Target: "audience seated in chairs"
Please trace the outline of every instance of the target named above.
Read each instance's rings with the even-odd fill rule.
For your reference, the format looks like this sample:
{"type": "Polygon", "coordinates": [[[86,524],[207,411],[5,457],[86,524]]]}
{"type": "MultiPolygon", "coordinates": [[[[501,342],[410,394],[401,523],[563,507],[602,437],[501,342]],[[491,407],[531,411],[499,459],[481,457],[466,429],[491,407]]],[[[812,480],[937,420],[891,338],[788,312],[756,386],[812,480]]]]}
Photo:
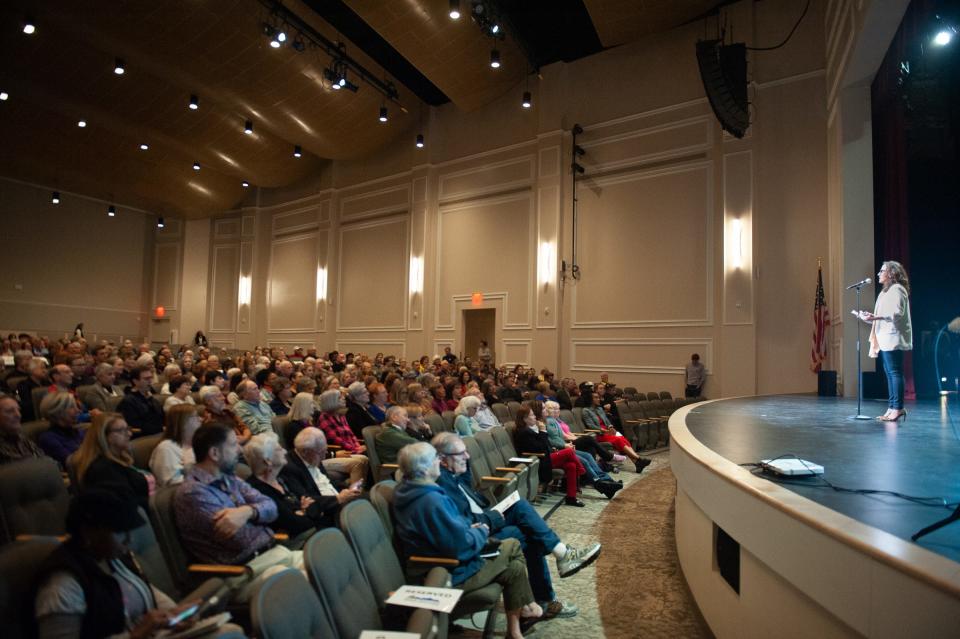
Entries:
{"type": "Polygon", "coordinates": [[[273,391],[274,397],[270,404],[271,410],[278,416],[283,416],[289,414],[293,389],[292,382],[288,379],[284,377],[279,377],[273,381],[273,391]]]}
{"type": "Polygon", "coordinates": [[[452,585],[467,592],[478,589],[492,582],[503,585],[504,606],[508,623],[506,637],[520,639],[527,626],[542,618],[543,610],[536,602],[530,586],[520,543],[511,537],[499,543],[499,554],[489,560],[480,556],[489,541],[490,529],[486,524],[476,523],[462,516],[456,505],[436,482],[440,475],[440,461],[435,449],[429,443],[417,442],[400,450],[399,465],[403,480],[396,490],[394,500],[396,530],[406,558],[412,555],[455,558],[461,563],[450,572],[452,585]]]}
{"type": "MultiPolygon", "coordinates": [[[[365,454],[366,448],[358,439],[343,414],[347,401],[339,391],[329,390],[322,393],[319,397],[320,412],[317,418],[317,427],[323,431],[328,445],[340,447],[334,458],[324,461],[325,469],[344,475],[349,475],[351,483],[366,476],[369,461],[365,454]]],[[[357,382],[365,390],[362,383],[357,382]]]]}
{"type": "Polygon", "coordinates": [[[404,431],[415,439],[422,441],[430,441],[435,434],[431,429],[430,425],[423,419],[423,413],[422,409],[419,405],[409,404],[404,407],[407,411],[408,421],[404,431]]]}
{"type": "Polygon", "coordinates": [[[399,453],[402,448],[419,440],[408,433],[409,417],[406,408],[401,406],[392,406],[387,412],[387,421],[382,426],[375,439],[376,452],[381,463],[396,463],[399,453]]]}
{"type": "MultiPolygon", "coordinates": [[[[315,528],[317,522],[307,513],[316,500],[307,495],[298,495],[292,492],[280,475],[287,463],[287,454],[274,433],[264,433],[253,437],[243,448],[244,458],[252,470],[252,475],[247,481],[254,489],[273,500],[277,508],[278,516],[272,525],[274,529],[289,534],[291,539],[315,528]]],[[[317,519],[323,519],[318,507],[317,519]]]]}
{"type": "Polygon", "coordinates": [[[119,404],[118,409],[130,427],[140,429],[140,436],[157,434],[161,432],[163,427],[163,412],[161,407],[152,395],[152,386],[155,374],[152,366],[138,366],[131,371],[131,381],[132,385],[128,393],[119,404]]]}
{"type": "Polygon", "coordinates": [[[152,452],[149,461],[149,467],[155,478],[158,488],[183,483],[186,474],[196,462],[191,442],[194,434],[201,424],[201,419],[196,407],[191,404],[181,404],[171,408],[166,412],[163,438],[152,452]]]}
{"type": "Polygon", "coordinates": [[[138,505],[147,511],[149,495],[154,481],[153,476],[134,467],[130,444],[131,438],[131,430],[121,414],[107,413],[97,417],[87,430],[80,448],[67,461],[67,468],[72,469],[81,489],[90,489],[105,485],[119,485],[127,487],[138,505]]]}
{"type": "Polygon", "coordinates": [[[630,445],[627,439],[616,431],[600,404],[600,395],[595,392],[589,392],[590,403],[583,409],[582,418],[586,429],[603,431],[595,438],[601,442],[608,442],[620,453],[624,455],[634,462],[637,473],[641,473],[645,467],[651,463],[649,459],[641,458],[630,445]]]}
{"type": "Polygon", "coordinates": [[[555,452],[564,449],[573,449],[585,469],[586,483],[591,485],[610,500],[623,486],[622,482],[614,481],[609,474],[600,467],[594,455],[597,450],[603,450],[592,437],[584,437],[593,441],[593,445],[597,447],[591,452],[584,450],[577,449],[574,444],[566,440],[559,421],[559,403],[552,401],[547,401],[545,405],[536,400],[531,402],[533,411],[540,421],[544,421],[551,450],[555,452]],[[540,416],[547,417],[542,420],[540,416]]]}
{"type": "Polygon", "coordinates": [[[475,397],[481,402],[474,417],[477,421],[480,429],[485,430],[496,427],[502,426],[500,421],[487,403],[479,387],[475,382],[471,383],[464,398],[469,397],[475,397]]]}
{"type": "Polygon", "coordinates": [[[361,381],[355,381],[347,386],[346,407],[346,421],[357,439],[362,439],[363,428],[382,423],[368,409],[370,402],[370,395],[365,384],[361,381]]]}
{"type": "Polygon", "coordinates": [[[388,393],[385,385],[378,382],[375,382],[367,387],[370,399],[370,403],[367,406],[367,410],[374,419],[376,424],[380,424],[386,421],[386,411],[390,405],[388,398],[388,393]]]}
{"type": "MultiPolygon", "coordinates": [[[[132,497],[123,495],[124,486],[105,486],[85,491],[71,501],[65,521],[70,538],[58,547],[45,561],[41,569],[35,603],[38,637],[44,639],[119,637],[145,638],[169,627],[169,622],[178,613],[198,602],[189,602],[179,605],[147,581],[127,546],[130,532],[145,524],[132,497]]],[[[237,626],[220,626],[218,633],[241,633],[237,626]]]]}
{"type": "MultiPolygon", "coordinates": [[[[20,408],[23,421],[33,421],[38,418],[35,412],[32,398],[34,389],[48,386],[46,361],[44,359],[36,357],[32,357],[27,364],[28,370],[28,376],[24,378],[17,377],[20,381],[16,386],[15,392],[20,399],[20,408]]],[[[12,374],[8,379],[13,378],[12,374]]]]}
{"type": "Polygon", "coordinates": [[[233,428],[237,436],[239,445],[245,444],[252,435],[249,429],[226,404],[222,389],[215,385],[201,387],[199,394],[203,407],[202,423],[216,422],[230,424],[233,428]]]}
{"type": "Polygon", "coordinates": [[[81,399],[89,409],[105,412],[108,410],[107,402],[111,400],[115,401],[122,396],[122,391],[115,385],[116,379],[116,370],[114,364],[105,362],[97,365],[95,369],[95,382],[81,399]]]}
{"type": "Polygon", "coordinates": [[[254,435],[272,431],[272,420],[275,415],[268,402],[263,400],[257,383],[248,379],[240,382],[236,388],[238,400],[233,406],[233,410],[241,421],[249,428],[250,432],[254,435]]]}
{"type": "Polygon", "coordinates": [[[40,417],[50,422],[50,428],[39,435],[38,442],[41,449],[50,457],[57,461],[63,469],[66,463],[66,459],[79,448],[84,438],[84,433],[77,419],[80,412],[74,397],[66,392],[46,393],[40,404],[40,417]]]}
{"type": "Polygon", "coordinates": [[[276,544],[272,530],[268,527],[278,516],[276,503],[234,475],[240,452],[235,433],[229,424],[210,423],[200,427],[194,435],[193,446],[197,462],[177,488],[174,498],[175,521],[185,550],[196,560],[203,563],[238,565],[246,564],[256,577],[235,597],[235,601],[247,601],[259,581],[279,569],[290,567],[303,569],[302,553],[276,544]]]}
{"type": "Polygon", "coordinates": [[[566,488],[566,496],[564,501],[566,505],[581,507],[586,505],[577,498],[578,480],[586,471],[573,449],[564,449],[552,452],[546,431],[546,425],[538,420],[530,406],[523,405],[517,410],[515,444],[521,454],[531,453],[543,456],[539,465],[540,481],[542,486],[548,484],[552,478],[552,471],[554,467],[563,469],[566,488]]]}
{"type": "Polygon", "coordinates": [[[454,429],[461,437],[471,437],[477,432],[484,430],[477,419],[476,415],[482,403],[478,397],[472,396],[468,396],[461,399],[456,408],[456,417],[454,421],[454,429]]]}
{"type": "Polygon", "coordinates": [[[192,383],[189,377],[184,375],[177,375],[170,380],[168,384],[171,394],[165,401],[163,407],[164,412],[168,412],[173,407],[179,405],[188,405],[193,406],[195,402],[191,394],[192,383]]]}
{"type": "Polygon", "coordinates": [[[22,429],[20,409],[16,399],[9,395],[0,395],[0,464],[35,458],[45,457],[43,451],[32,441],[23,434],[22,429]]]}

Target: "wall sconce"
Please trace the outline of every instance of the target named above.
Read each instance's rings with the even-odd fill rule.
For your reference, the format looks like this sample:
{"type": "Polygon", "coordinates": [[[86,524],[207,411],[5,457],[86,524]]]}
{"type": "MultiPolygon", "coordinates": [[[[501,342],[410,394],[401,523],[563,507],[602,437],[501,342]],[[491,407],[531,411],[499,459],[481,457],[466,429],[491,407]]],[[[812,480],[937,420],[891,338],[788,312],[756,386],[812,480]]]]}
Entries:
{"type": "Polygon", "coordinates": [[[327,269],[324,267],[317,267],[316,284],[316,298],[317,302],[325,301],[327,296],[327,269]]]}
{"type": "Polygon", "coordinates": [[[238,303],[241,305],[249,305],[251,301],[252,285],[252,278],[248,275],[241,275],[239,279],[238,298],[238,303]]]}
{"type": "Polygon", "coordinates": [[[743,240],[744,228],[743,221],[739,218],[732,218],[729,222],[729,236],[727,239],[727,246],[728,264],[732,269],[738,270],[744,267],[744,251],[743,240]]]}
{"type": "Polygon", "coordinates": [[[424,280],[423,265],[423,257],[411,256],[410,260],[409,279],[409,290],[411,296],[417,294],[422,293],[424,280]]]}
{"type": "Polygon", "coordinates": [[[554,242],[550,241],[545,241],[540,243],[540,248],[538,258],[538,281],[545,287],[554,281],[557,270],[557,261],[556,246],[554,242]]]}

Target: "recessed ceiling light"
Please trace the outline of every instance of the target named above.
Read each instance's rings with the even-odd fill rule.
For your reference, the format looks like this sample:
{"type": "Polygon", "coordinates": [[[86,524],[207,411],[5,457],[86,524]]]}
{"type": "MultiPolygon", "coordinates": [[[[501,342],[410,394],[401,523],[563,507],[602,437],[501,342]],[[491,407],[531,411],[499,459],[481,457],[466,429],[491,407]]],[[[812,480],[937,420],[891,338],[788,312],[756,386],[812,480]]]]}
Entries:
{"type": "Polygon", "coordinates": [[[490,55],[490,66],[495,69],[501,67],[500,58],[500,52],[496,49],[492,49],[490,55]]]}
{"type": "Polygon", "coordinates": [[[161,229],[163,229],[165,225],[164,222],[164,217],[160,216],[157,221],[157,227],[161,229]]]}
{"type": "Polygon", "coordinates": [[[23,23],[22,30],[24,34],[31,35],[36,33],[36,25],[34,20],[29,16],[25,16],[23,23]]]}
{"type": "Polygon", "coordinates": [[[417,148],[423,148],[425,144],[424,142],[424,138],[423,134],[419,134],[416,136],[416,140],[415,144],[417,148]]]}
{"type": "Polygon", "coordinates": [[[9,97],[9,94],[5,91],[0,91],[0,101],[7,101],[9,97]]]}
{"type": "Polygon", "coordinates": [[[459,0],[450,0],[449,5],[449,17],[454,20],[458,20],[461,16],[460,11],[459,0]]]}
{"type": "Polygon", "coordinates": [[[245,180],[241,182],[242,187],[244,188],[248,188],[250,185],[248,181],[245,180]]]}
{"type": "Polygon", "coordinates": [[[248,120],[246,120],[244,128],[244,133],[250,135],[248,134],[252,134],[253,130],[253,125],[252,121],[248,120]]]}
{"type": "Polygon", "coordinates": [[[379,118],[378,118],[380,122],[388,122],[388,111],[386,106],[381,106],[379,112],[379,118]]]}
{"type": "Polygon", "coordinates": [[[54,204],[59,204],[60,202],[60,194],[57,190],[52,192],[51,202],[54,204]]]}
{"type": "Polygon", "coordinates": [[[197,110],[199,107],[199,99],[197,95],[191,93],[189,104],[189,108],[192,110],[197,110]]]}
{"type": "Polygon", "coordinates": [[[124,62],[121,58],[116,58],[115,64],[114,73],[118,75],[123,75],[125,71],[124,62]]]}
{"type": "Polygon", "coordinates": [[[525,91],[522,97],[522,102],[521,104],[523,108],[530,108],[532,105],[532,99],[531,92],[525,91]]]}
{"type": "Polygon", "coordinates": [[[80,119],[77,124],[79,128],[84,128],[87,126],[87,122],[83,119],[80,119]]]}
{"type": "Polygon", "coordinates": [[[200,170],[200,166],[199,162],[194,162],[193,166],[193,170],[198,171],[200,170]]]}
{"type": "Polygon", "coordinates": [[[145,143],[141,143],[139,146],[140,150],[145,151],[149,149],[149,145],[145,143]]]}
{"type": "Polygon", "coordinates": [[[302,155],[302,150],[300,145],[295,145],[293,155],[296,158],[300,158],[302,155]]]}
{"type": "Polygon", "coordinates": [[[116,208],[113,204],[108,207],[107,213],[109,217],[115,217],[116,213],[116,208]]]}

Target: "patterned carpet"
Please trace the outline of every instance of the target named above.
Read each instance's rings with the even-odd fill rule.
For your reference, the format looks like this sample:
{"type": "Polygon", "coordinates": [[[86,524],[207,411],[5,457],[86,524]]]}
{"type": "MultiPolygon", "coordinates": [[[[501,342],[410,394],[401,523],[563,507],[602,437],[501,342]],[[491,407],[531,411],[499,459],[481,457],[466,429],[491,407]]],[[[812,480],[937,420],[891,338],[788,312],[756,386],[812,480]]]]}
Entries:
{"type": "MultiPolygon", "coordinates": [[[[561,496],[552,495],[536,507],[565,543],[581,546],[596,540],[604,544],[604,551],[594,565],[567,579],[559,579],[553,559],[548,560],[559,599],[576,604],[581,609],[577,617],[547,621],[535,626],[531,636],[555,639],[662,637],[696,639],[713,637],[689,594],[678,564],[674,540],[674,513],[675,480],[669,469],[669,452],[663,451],[648,455],[653,463],[638,476],[629,463],[613,478],[623,480],[625,487],[611,502],[591,488],[585,488],[580,499],[587,504],[583,509],[560,505],[561,496]]],[[[472,629],[450,635],[456,637],[479,637],[481,632],[472,629]]],[[[498,618],[499,636],[504,636],[503,614],[498,618]]],[[[483,615],[475,615],[476,628],[482,627],[483,615]]]]}

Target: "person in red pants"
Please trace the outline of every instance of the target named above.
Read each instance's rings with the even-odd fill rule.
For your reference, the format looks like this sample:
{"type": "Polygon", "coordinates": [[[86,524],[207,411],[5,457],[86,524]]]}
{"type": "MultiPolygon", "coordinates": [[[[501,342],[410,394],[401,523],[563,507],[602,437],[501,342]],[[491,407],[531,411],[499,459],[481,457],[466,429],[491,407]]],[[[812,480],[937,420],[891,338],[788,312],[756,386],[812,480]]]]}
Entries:
{"type": "Polygon", "coordinates": [[[649,459],[640,457],[631,446],[629,441],[619,433],[618,433],[600,405],[600,396],[594,392],[592,398],[582,412],[582,419],[585,428],[591,430],[599,430],[603,432],[595,438],[600,442],[609,442],[615,450],[624,455],[634,462],[637,474],[641,473],[645,467],[652,463],[649,459]]]}
{"type": "Polygon", "coordinates": [[[585,473],[585,469],[578,458],[574,449],[567,448],[551,452],[545,424],[538,420],[530,407],[523,405],[518,409],[515,417],[517,426],[515,437],[515,447],[524,454],[531,453],[541,454],[540,473],[540,484],[549,483],[552,477],[552,468],[564,469],[566,489],[565,505],[581,507],[586,505],[577,498],[578,480],[579,476],[585,473]]]}

